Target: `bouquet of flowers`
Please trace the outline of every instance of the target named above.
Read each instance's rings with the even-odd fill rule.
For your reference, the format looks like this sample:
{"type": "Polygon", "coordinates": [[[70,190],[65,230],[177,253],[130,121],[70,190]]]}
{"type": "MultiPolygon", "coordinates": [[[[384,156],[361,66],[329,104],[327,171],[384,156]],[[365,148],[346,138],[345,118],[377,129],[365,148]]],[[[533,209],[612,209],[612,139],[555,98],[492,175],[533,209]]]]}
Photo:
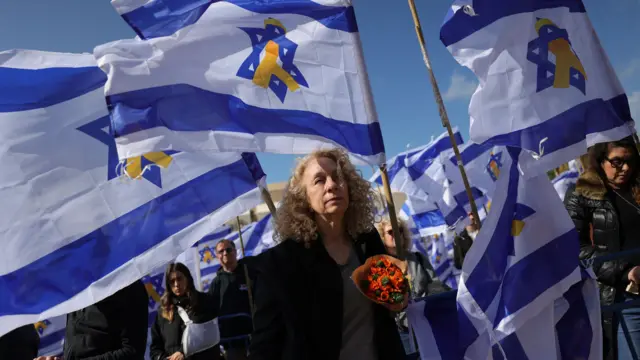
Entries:
{"type": "Polygon", "coordinates": [[[352,279],[362,294],[363,294],[373,301],[384,306],[393,311],[401,311],[407,306],[409,298],[409,284],[407,278],[404,276],[405,264],[399,260],[387,255],[379,255],[370,258],[353,272],[352,279]]]}

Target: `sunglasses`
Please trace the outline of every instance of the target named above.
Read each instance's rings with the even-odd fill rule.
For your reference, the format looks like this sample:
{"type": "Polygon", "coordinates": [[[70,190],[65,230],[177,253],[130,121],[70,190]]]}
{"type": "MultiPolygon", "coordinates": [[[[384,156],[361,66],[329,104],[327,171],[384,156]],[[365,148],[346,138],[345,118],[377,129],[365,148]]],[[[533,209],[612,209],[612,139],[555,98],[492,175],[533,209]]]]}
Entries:
{"type": "MultiPolygon", "coordinates": [[[[386,231],[386,234],[390,236],[393,236],[394,234],[392,229],[386,231]]],[[[398,229],[400,234],[403,234],[403,229],[401,228],[399,229],[398,229]]]]}
{"type": "Polygon", "coordinates": [[[623,159],[625,158],[614,157],[616,158],[608,159],[610,158],[605,158],[605,160],[609,162],[611,166],[617,169],[621,169],[625,164],[627,164],[631,166],[636,163],[634,158],[623,159]]]}
{"type": "Polygon", "coordinates": [[[225,254],[223,253],[229,254],[233,253],[233,252],[235,249],[231,247],[228,247],[220,250],[218,250],[218,254],[225,254]]]}

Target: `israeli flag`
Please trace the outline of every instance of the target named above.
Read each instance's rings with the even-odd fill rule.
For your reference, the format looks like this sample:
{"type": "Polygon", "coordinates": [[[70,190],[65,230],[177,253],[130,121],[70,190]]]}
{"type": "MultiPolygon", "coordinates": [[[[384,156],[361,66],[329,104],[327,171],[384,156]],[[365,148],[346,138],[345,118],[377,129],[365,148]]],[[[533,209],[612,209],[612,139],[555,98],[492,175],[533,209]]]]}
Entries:
{"type": "Polygon", "coordinates": [[[447,231],[447,226],[443,215],[435,203],[428,200],[424,200],[419,198],[408,197],[405,203],[402,207],[402,211],[410,218],[421,236],[425,237],[435,234],[440,234],[447,231]]]}
{"type": "Polygon", "coordinates": [[[453,289],[457,289],[460,275],[460,271],[454,267],[454,235],[452,232],[448,231],[443,233],[431,235],[427,237],[427,251],[431,265],[432,265],[437,276],[441,281],[453,289]]]}
{"type": "MultiPolygon", "coordinates": [[[[216,256],[216,246],[218,242],[224,239],[233,241],[236,249],[238,259],[242,258],[242,248],[239,233],[235,231],[226,232],[226,228],[209,235],[198,242],[197,249],[199,256],[199,282],[203,291],[207,291],[221,266],[219,261],[216,256]]],[[[245,256],[254,256],[276,245],[273,237],[274,233],[272,216],[269,214],[257,222],[244,226],[241,230],[245,256]]]]}
{"type": "Polygon", "coordinates": [[[38,356],[63,356],[63,349],[66,325],[66,314],[52,318],[39,321],[34,324],[40,338],[39,350],[38,351],[38,356]]]}
{"type": "Polygon", "coordinates": [[[262,203],[257,183],[264,175],[254,154],[224,153],[220,154],[161,152],[150,153],[120,162],[110,132],[110,123],[103,88],[106,78],[91,55],[14,50],[0,53],[0,145],[0,162],[4,165],[0,175],[0,207],[5,215],[0,221],[0,241],[3,250],[0,262],[0,336],[16,327],[78,310],[101,300],[170,261],[227,220],[262,203]],[[134,177],[121,177],[123,170],[134,177]]]}
{"type": "Polygon", "coordinates": [[[578,162],[575,160],[573,160],[568,163],[568,167],[562,172],[552,180],[553,185],[561,200],[564,200],[566,194],[570,187],[575,186],[579,177],[581,173],[579,169],[578,162]]]}
{"type": "Polygon", "coordinates": [[[461,346],[466,341],[464,329],[465,317],[459,320],[455,293],[444,293],[426,297],[408,305],[407,312],[410,325],[415,335],[422,360],[490,359],[495,360],[515,359],[520,360],[536,360],[540,359],[557,360],[577,359],[594,360],[602,359],[602,336],[599,295],[596,281],[588,271],[583,271],[583,280],[574,285],[551,305],[546,308],[537,316],[518,329],[498,346],[494,345],[487,356],[483,354],[476,357],[461,346]]]}
{"type": "MultiPolygon", "coordinates": [[[[442,195],[442,185],[435,183],[432,179],[438,176],[436,174],[441,168],[432,165],[439,160],[443,152],[451,151],[452,145],[447,132],[445,132],[425,145],[400,153],[387,161],[387,172],[389,179],[391,190],[403,192],[408,196],[425,199],[426,196],[439,197],[442,195]]],[[[457,144],[463,144],[463,139],[457,128],[453,128],[454,134],[457,144]]],[[[376,171],[369,181],[382,184],[380,172],[376,171]]]]}
{"type": "Polygon", "coordinates": [[[621,139],[632,134],[633,124],[626,95],[602,47],[580,0],[538,0],[516,1],[505,0],[473,1],[456,1],[441,28],[441,40],[458,62],[472,70],[478,78],[480,84],[470,101],[469,112],[471,118],[470,137],[472,142],[519,147],[536,156],[525,156],[519,164],[527,178],[543,173],[585,153],[588,147],[597,143],[621,139]]]}
{"type": "Polygon", "coordinates": [[[344,147],[361,163],[380,166],[385,160],[383,141],[366,73],[354,11],[349,0],[313,0],[280,1],[244,0],[209,1],[196,0],[163,1],[113,0],[116,9],[139,35],[136,39],[118,41],[97,47],[94,52],[100,66],[108,75],[106,93],[113,119],[113,129],[121,159],[154,151],[257,151],[287,154],[305,154],[320,148],[344,147]]]}
{"type": "MultiPolygon", "coordinates": [[[[503,157],[508,157],[505,146],[495,146],[484,144],[466,143],[459,148],[465,171],[473,192],[477,196],[486,196],[490,199],[494,191],[496,183],[503,165],[503,157]]],[[[458,191],[464,190],[463,180],[457,165],[457,160],[454,154],[452,154],[445,163],[444,171],[449,182],[457,187],[458,191]]]]}
{"type": "MultiPolygon", "coordinates": [[[[463,340],[460,346],[470,358],[486,358],[493,345],[499,343],[498,349],[507,353],[507,358],[521,358],[515,355],[508,356],[511,350],[520,346],[519,337],[512,335],[547,310],[575,284],[582,280],[578,257],[579,241],[574,225],[552,186],[546,174],[526,180],[519,171],[518,160],[521,149],[508,148],[504,168],[498,180],[492,204],[492,208],[464,261],[457,297],[460,320],[460,335],[463,340]]],[[[533,357],[546,359],[551,357],[533,357]]]]}

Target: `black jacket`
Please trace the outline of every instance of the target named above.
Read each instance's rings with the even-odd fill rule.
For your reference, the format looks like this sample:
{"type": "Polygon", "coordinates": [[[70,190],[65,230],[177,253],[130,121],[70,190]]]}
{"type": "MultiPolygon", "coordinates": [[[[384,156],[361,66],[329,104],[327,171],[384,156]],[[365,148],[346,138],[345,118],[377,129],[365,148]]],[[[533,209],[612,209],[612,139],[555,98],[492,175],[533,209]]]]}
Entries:
{"type": "MultiPolygon", "coordinates": [[[[607,188],[597,174],[593,172],[585,172],[579,178],[574,189],[570,189],[565,196],[564,202],[579,234],[580,240],[580,259],[583,260],[621,251],[620,230],[618,215],[614,205],[607,195],[607,188]]],[[[615,302],[617,295],[623,291],[628,283],[628,271],[633,267],[626,261],[622,259],[593,265],[599,285],[601,305],[609,305],[615,302]]],[[[615,359],[617,350],[616,339],[616,322],[611,313],[603,313],[603,343],[604,359],[615,359]]]]}
{"type": "Polygon", "coordinates": [[[32,360],[37,358],[38,354],[40,339],[38,333],[33,324],[29,324],[15,329],[1,337],[0,338],[0,359],[23,360],[32,360]]]}
{"type": "Polygon", "coordinates": [[[473,240],[468,233],[468,232],[465,228],[459,235],[455,236],[453,245],[454,249],[454,266],[458,269],[462,269],[463,262],[466,255],[470,248],[473,244],[473,240]]]}
{"type": "MultiPolygon", "coordinates": [[[[337,264],[329,255],[320,241],[314,241],[308,250],[300,243],[293,240],[287,240],[260,255],[257,268],[255,301],[256,308],[249,360],[338,360],[342,342],[343,289],[341,273],[337,264]]],[[[394,320],[394,315],[382,306],[376,305],[374,312],[374,340],[380,360],[392,360],[405,358],[404,351],[394,320]]],[[[357,237],[354,248],[362,264],[369,257],[385,253],[385,249],[376,230],[357,237]]]]}
{"type": "Polygon", "coordinates": [[[141,281],[137,281],[109,297],[84,309],[68,314],[67,319],[64,348],[64,360],[143,360],[145,355],[148,325],[148,296],[144,285],[141,281]]]}
{"type": "MultiPolygon", "coordinates": [[[[222,338],[231,338],[251,334],[253,327],[251,316],[251,310],[248,293],[248,289],[245,274],[245,264],[249,270],[251,263],[248,257],[239,260],[235,271],[231,273],[227,272],[220,268],[208,292],[212,297],[218,312],[218,316],[242,315],[219,320],[220,331],[222,338]]],[[[237,340],[224,343],[225,347],[245,347],[247,343],[245,340],[237,340]]]]}
{"type": "MultiPolygon", "coordinates": [[[[565,196],[565,205],[571,217],[580,236],[580,259],[587,259],[621,251],[618,215],[613,203],[607,195],[607,189],[598,175],[592,172],[586,172],[579,177],[574,190],[565,196]]],[[[632,266],[623,259],[594,265],[593,269],[600,284],[601,300],[603,305],[613,304],[617,292],[624,290],[629,281],[627,280],[628,272],[632,266]]]]}
{"type": "MultiPolygon", "coordinates": [[[[151,335],[150,356],[152,360],[164,360],[176,352],[182,352],[182,336],[186,325],[176,311],[173,321],[170,321],[161,315],[161,310],[159,309],[156,319],[151,329],[151,335]]],[[[189,318],[195,323],[203,323],[214,319],[217,315],[211,297],[203,293],[197,292],[198,299],[196,307],[188,312],[189,318]]],[[[188,358],[190,360],[217,360],[220,356],[220,351],[218,345],[209,349],[193,355],[188,358]]]]}

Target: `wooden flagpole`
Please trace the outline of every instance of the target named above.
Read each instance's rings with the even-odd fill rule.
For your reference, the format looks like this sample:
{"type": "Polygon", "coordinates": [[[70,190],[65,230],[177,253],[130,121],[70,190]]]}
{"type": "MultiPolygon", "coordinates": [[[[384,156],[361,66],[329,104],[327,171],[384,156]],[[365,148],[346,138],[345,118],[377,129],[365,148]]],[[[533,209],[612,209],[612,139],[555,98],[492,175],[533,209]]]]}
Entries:
{"type": "Polygon", "coordinates": [[[446,128],[456,157],[457,163],[465,188],[468,197],[470,202],[471,211],[473,215],[477,226],[480,227],[477,205],[476,205],[461,157],[448,117],[435,76],[433,72],[430,60],[426,48],[426,44],[414,0],[408,0],[415,27],[416,34],[421,47],[423,58],[428,71],[436,103],[438,104],[439,112],[443,126],[446,128]]]}
{"type": "MultiPolygon", "coordinates": [[[[253,297],[252,293],[251,280],[249,276],[248,269],[245,261],[243,265],[245,276],[245,280],[247,287],[248,294],[252,319],[253,319],[255,310],[254,307],[253,297]]],[[[238,233],[241,246],[242,256],[245,259],[245,251],[243,239],[242,234],[242,228],[239,216],[236,217],[238,228],[238,233]]]]}
{"type": "Polygon", "coordinates": [[[266,187],[258,186],[260,187],[261,195],[263,200],[267,206],[274,220],[276,217],[276,208],[270,193],[266,187]]]}
{"type": "Polygon", "coordinates": [[[396,247],[396,257],[401,260],[404,260],[406,255],[405,246],[402,242],[403,237],[401,235],[399,230],[399,226],[397,218],[391,190],[388,175],[385,164],[380,167],[381,179],[382,179],[388,213],[394,235],[394,239],[396,247]]]}

